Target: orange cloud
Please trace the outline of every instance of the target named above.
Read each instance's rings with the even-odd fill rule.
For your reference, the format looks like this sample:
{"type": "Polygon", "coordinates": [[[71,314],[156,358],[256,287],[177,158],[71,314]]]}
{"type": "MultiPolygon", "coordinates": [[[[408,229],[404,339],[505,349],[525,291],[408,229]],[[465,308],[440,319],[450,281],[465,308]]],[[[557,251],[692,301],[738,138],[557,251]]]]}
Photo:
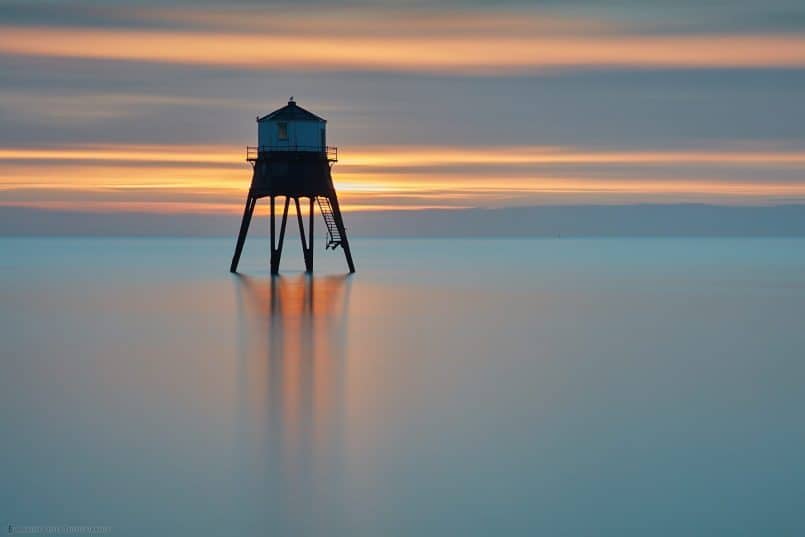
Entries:
{"type": "Polygon", "coordinates": [[[403,166],[411,168],[461,164],[499,164],[508,165],[531,164],[724,164],[805,165],[805,151],[773,151],[748,148],[732,149],[671,151],[625,151],[581,150],[577,148],[548,146],[460,147],[373,146],[352,151],[342,152],[341,164],[352,166],[403,166]]]}
{"type": "MultiPolygon", "coordinates": [[[[795,197],[805,197],[805,181],[773,179],[768,172],[783,169],[795,174],[805,169],[805,151],[773,151],[763,147],[730,149],[714,148],[695,151],[608,151],[569,147],[466,148],[397,146],[393,147],[366,147],[342,152],[343,160],[336,166],[334,178],[346,210],[372,210],[475,207],[556,203],[668,202],[691,201],[726,203],[763,203],[795,197]],[[556,176],[547,175],[541,164],[592,164],[590,171],[580,172],[573,168],[556,176]],[[764,181],[741,180],[731,177],[730,166],[756,169],[764,181]],[[456,174],[449,165],[469,163],[474,165],[495,164],[500,168],[493,172],[481,166],[473,171],[456,174]],[[653,177],[644,170],[673,171],[672,177],[653,177]],[[694,163],[705,170],[690,171],[681,164],[694,163]],[[627,171],[631,165],[640,166],[638,175],[627,171]]],[[[251,168],[243,160],[243,148],[228,146],[95,145],[68,147],[0,149],[0,204],[83,210],[114,210],[170,212],[239,213],[251,176],[251,168]]]]}
{"type": "Polygon", "coordinates": [[[505,33],[473,36],[456,35],[396,36],[333,34],[298,35],[255,33],[226,33],[209,31],[119,30],[88,28],[23,27],[0,26],[0,54],[72,58],[123,60],[248,68],[272,68],[294,70],[347,70],[472,73],[521,72],[545,68],[594,67],[604,66],[615,67],[709,68],[716,67],[805,67],[805,38],[797,35],[603,35],[596,34],[558,35],[539,34],[511,36],[505,33]]]}
{"type": "MultiPolygon", "coordinates": [[[[566,146],[485,146],[481,147],[461,146],[419,146],[407,145],[381,146],[377,145],[354,148],[342,148],[338,166],[352,168],[390,166],[412,168],[462,164],[496,164],[509,165],[532,164],[707,164],[805,165],[805,150],[773,150],[767,147],[744,146],[690,150],[643,151],[595,150],[566,146]]],[[[224,164],[249,169],[245,161],[246,151],[244,146],[212,145],[83,144],[72,146],[50,147],[12,147],[0,148],[0,160],[41,161],[149,162],[158,163],[201,164],[224,164]]]]}

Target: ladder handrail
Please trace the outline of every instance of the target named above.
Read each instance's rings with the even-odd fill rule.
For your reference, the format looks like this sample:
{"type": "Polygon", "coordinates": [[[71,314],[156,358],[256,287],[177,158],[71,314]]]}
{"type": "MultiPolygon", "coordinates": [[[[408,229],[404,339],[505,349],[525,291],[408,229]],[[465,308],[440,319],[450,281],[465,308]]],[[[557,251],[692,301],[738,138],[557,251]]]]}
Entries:
{"type": "Polygon", "coordinates": [[[316,198],[328,231],[328,240],[325,246],[326,249],[335,248],[342,245],[343,240],[341,232],[335,220],[332,205],[326,196],[317,196],[316,198]]]}

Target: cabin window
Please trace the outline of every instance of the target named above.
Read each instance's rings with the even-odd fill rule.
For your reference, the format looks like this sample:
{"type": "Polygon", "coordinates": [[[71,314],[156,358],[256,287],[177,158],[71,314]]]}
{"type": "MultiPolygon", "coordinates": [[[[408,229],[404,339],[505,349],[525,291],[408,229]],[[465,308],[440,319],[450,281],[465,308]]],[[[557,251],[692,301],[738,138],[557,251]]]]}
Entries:
{"type": "Polygon", "coordinates": [[[285,122],[281,122],[277,124],[278,128],[278,140],[287,141],[288,139],[287,123],[285,122]]]}

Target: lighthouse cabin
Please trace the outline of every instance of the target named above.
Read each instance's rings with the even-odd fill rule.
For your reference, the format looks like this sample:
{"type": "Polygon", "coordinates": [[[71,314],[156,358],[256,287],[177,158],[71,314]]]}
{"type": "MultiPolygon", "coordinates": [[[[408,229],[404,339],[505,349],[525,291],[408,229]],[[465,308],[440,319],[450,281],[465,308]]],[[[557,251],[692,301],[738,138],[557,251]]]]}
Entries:
{"type": "Polygon", "coordinates": [[[258,127],[258,153],[283,151],[322,153],[326,153],[326,120],[300,107],[291,97],[286,106],[257,119],[258,127]]]}

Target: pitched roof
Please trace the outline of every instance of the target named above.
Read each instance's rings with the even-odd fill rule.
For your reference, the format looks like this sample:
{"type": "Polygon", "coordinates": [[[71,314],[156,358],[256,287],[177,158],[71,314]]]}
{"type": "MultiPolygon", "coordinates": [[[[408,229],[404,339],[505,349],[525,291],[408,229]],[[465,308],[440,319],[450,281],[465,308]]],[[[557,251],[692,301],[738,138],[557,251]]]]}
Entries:
{"type": "Polygon", "coordinates": [[[258,118],[258,122],[266,120],[293,121],[321,121],[326,122],[326,120],[297,105],[295,101],[291,97],[287,105],[264,116],[258,118]]]}

